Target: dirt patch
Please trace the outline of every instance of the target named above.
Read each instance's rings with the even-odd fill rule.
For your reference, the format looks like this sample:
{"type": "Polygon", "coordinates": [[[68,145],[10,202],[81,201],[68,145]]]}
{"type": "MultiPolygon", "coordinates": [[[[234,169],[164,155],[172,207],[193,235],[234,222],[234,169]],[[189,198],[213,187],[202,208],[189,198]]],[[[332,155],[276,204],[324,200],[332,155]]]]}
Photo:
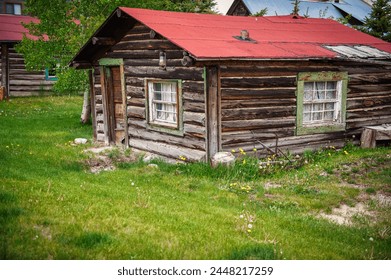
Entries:
{"type": "Polygon", "coordinates": [[[121,149],[117,147],[93,147],[84,151],[88,154],[88,158],[85,162],[89,169],[91,173],[97,174],[103,171],[111,171],[115,170],[118,163],[133,162],[137,160],[138,156],[134,153],[121,149]]]}
{"type": "Polygon", "coordinates": [[[354,217],[374,217],[375,215],[373,212],[369,211],[367,205],[361,202],[357,204],[353,207],[351,207],[347,205],[341,205],[340,207],[336,208],[333,209],[331,214],[327,214],[323,213],[320,214],[319,217],[324,218],[340,225],[349,225],[349,226],[353,225],[353,221],[354,217]]]}

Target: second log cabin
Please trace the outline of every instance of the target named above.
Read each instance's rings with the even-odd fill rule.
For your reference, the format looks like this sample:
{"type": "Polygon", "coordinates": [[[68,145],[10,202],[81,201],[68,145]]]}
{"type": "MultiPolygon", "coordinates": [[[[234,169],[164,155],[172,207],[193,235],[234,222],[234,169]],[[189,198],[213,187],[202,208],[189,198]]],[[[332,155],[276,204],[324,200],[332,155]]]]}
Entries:
{"type": "Polygon", "coordinates": [[[181,157],[193,161],[208,161],[216,152],[242,149],[246,151],[265,151],[265,147],[273,148],[277,145],[281,149],[296,153],[328,146],[342,147],[348,139],[358,139],[364,126],[391,123],[391,44],[348,27],[329,19],[316,19],[287,16],[255,17],[236,17],[159,11],[121,7],[116,9],[81,49],[71,62],[72,66],[81,69],[90,69],[90,83],[93,113],[94,139],[107,145],[115,144],[135,148],[175,159],[181,157]]]}

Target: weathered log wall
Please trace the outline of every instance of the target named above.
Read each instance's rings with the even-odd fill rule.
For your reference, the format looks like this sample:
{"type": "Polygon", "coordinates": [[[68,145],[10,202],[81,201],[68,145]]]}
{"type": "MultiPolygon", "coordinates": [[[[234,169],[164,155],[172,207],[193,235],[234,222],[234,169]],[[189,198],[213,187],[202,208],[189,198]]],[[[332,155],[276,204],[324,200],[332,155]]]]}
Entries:
{"type": "MultiPolygon", "coordinates": [[[[203,67],[182,67],[183,50],[163,38],[158,37],[150,39],[150,29],[140,24],[136,24],[121,41],[111,48],[105,57],[110,58],[122,58],[124,62],[124,76],[126,90],[129,145],[135,148],[151,152],[172,158],[183,156],[190,160],[203,160],[206,152],[205,135],[205,105],[203,71],[203,67]],[[183,136],[160,132],[148,129],[146,116],[145,83],[146,79],[175,79],[182,80],[183,136]],[[159,51],[165,51],[167,60],[167,67],[163,69],[159,67],[159,51]]],[[[102,142],[104,138],[103,127],[103,110],[100,86],[99,68],[95,67],[94,82],[97,126],[97,140],[102,142]]]]}
{"type": "Polygon", "coordinates": [[[229,65],[220,67],[221,91],[221,140],[222,150],[227,151],[242,149],[251,151],[255,148],[264,150],[261,142],[269,147],[275,147],[277,137],[279,147],[295,153],[299,153],[305,150],[329,146],[342,146],[347,139],[358,139],[363,126],[391,123],[391,67],[378,64],[371,64],[339,62],[263,62],[250,65],[229,65]],[[347,103],[347,110],[346,131],[311,135],[295,136],[296,118],[296,77],[299,72],[318,72],[320,71],[347,71],[349,75],[347,103]]]}
{"type": "Polygon", "coordinates": [[[8,70],[8,79],[7,83],[9,96],[25,96],[45,94],[51,92],[54,81],[47,81],[45,78],[45,71],[30,71],[26,70],[25,63],[24,59],[22,55],[16,52],[13,45],[7,44],[7,59],[1,59],[0,73],[1,79],[4,84],[4,79],[6,79],[4,70],[6,66],[8,70]]]}

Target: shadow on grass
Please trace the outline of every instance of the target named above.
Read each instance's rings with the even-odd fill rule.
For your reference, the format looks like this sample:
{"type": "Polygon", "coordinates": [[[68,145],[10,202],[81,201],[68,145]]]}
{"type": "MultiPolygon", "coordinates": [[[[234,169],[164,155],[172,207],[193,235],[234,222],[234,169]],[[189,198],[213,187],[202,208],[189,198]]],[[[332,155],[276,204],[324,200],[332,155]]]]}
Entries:
{"type": "Polygon", "coordinates": [[[112,242],[112,240],[109,235],[103,233],[93,232],[85,232],[78,236],[72,237],[67,237],[63,236],[60,238],[60,242],[64,244],[78,247],[84,249],[93,249],[101,245],[103,245],[108,244],[112,242]]]}
{"type": "Polygon", "coordinates": [[[275,248],[271,245],[248,245],[243,247],[242,247],[235,250],[228,256],[228,259],[235,260],[272,260],[276,259],[275,252],[275,248]]]}
{"type": "Polygon", "coordinates": [[[18,202],[14,194],[8,192],[0,191],[0,243],[1,241],[0,248],[0,259],[4,260],[8,259],[7,252],[7,240],[8,236],[12,235],[12,233],[15,228],[14,224],[17,220],[18,217],[24,213],[23,209],[15,205],[18,202]]]}

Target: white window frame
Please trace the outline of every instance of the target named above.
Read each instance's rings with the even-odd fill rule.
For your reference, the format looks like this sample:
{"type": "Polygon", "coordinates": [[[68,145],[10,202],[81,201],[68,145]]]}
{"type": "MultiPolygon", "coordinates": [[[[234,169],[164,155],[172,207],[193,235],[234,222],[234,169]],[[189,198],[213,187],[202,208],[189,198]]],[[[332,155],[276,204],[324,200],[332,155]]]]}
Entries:
{"type": "Polygon", "coordinates": [[[342,81],[312,81],[308,82],[304,82],[303,114],[303,125],[310,126],[314,126],[328,124],[341,123],[341,111],[342,81]],[[335,92],[335,98],[327,98],[328,93],[335,92]],[[329,112],[333,114],[332,118],[328,119],[325,115],[329,112]],[[332,83],[336,85],[332,89],[328,88],[328,85],[332,83]],[[311,92],[306,89],[307,84],[312,86],[311,92]],[[328,104],[333,104],[333,109],[326,108],[328,104]],[[306,99],[307,93],[313,96],[311,99],[306,99]],[[309,119],[307,120],[304,116],[305,114],[309,114],[309,119]],[[315,98],[316,95],[323,95],[324,97],[315,98]],[[308,112],[305,108],[310,106],[310,110],[308,112]],[[322,85],[323,89],[316,88],[322,85]],[[323,107],[322,109],[315,107],[323,107]],[[320,118],[314,117],[316,116],[320,116],[320,118]]]}
{"type": "Polygon", "coordinates": [[[150,129],[177,134],[182,132],[183,123],[182,120],[182,97],[181,80],[146,79],[146,98],[147,118],[148,128],[150,129]],[[161,90],[156,90],[155,85],[160,85],[161,90]]]}

